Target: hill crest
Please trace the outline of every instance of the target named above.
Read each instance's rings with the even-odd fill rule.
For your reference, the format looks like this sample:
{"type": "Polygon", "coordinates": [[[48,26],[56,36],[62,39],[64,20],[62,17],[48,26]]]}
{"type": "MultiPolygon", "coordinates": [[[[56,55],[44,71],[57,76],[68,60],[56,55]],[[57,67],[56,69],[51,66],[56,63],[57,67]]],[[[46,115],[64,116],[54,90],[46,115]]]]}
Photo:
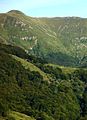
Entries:
{"type": "MultiPolygon", "coordinates": [[[[51,62],[66,66],[67,65],[71,66],[76,65],[74,66],[79,65],[83,66],[82,64],[87,64],[87,63],[82,62],[83,58],[87,58],[85,57],[87,54],[87,19],[80,18],[76,17],[69,17],[61,18],[57,17],[53,18],[35,18],[26,16],[25,14],[20,11],[16,10],[11,10],[11,11],[4,15],[0,14],[0,38],[2,39],[0,42],[4,41],[3,42],[21,47],[30,54],[32,54],[46,59],[50,62],[51,62]]],[[[86,62],[87,60],[85,59],[84,61],[86,62]]]]}

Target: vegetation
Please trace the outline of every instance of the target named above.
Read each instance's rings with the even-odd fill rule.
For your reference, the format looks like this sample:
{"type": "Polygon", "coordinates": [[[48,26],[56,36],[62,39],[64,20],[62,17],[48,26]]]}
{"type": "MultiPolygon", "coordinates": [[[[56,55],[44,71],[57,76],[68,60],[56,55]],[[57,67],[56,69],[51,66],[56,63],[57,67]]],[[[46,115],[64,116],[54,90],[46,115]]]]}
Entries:
{"type": "Polygon", "coordinates": [[[24,114],[18,112],[10,111],[8,116],[8,120],[36,120],[32,117],[30,117],[24,114]]]}
{"type": "Polygon", "coordinates": [[[24,49],[25,49],[26,52],[30,54],[30,53],[36,56],[38,56],[48,61],[48,62],[66,66],[77,67],[75,66],[87,67],[87,54],[86,56],[87,50],[87,19],[85,18],[86,19],[75,17],[70,17],[58,18],[60,17],[52,18],[35,18],[26,16],[26,15],[19,11],[13,10],[5,14],[0,14],[0,42],[2,43],[14,45],[18,46],[24,49]]]}
{"type": "Polygon", "coordinates": [[[74,69],[69,72],[64,72],[64,70],[55,65],[51,66],[42,60],[42,59],[31,56],[33,55],[28,55],[24,50],[18,47],[0,44],[0,96],[0,113],[1,119],[16,120],[22,119],[29,120],[34,120],[32,119],[41,120],[82,120],[86,119],[87,115],[87,85],[86,87],[87,81],[87,70],[83,68],[74,69]],[[48,80],[45,79],[46,75],[47,77],[48,80]],[[26,115],[30,116],[32,117],[27,117],[26,115]],[[32,67],[31,69],[31,65],[32,63],[32,67]],[[13,111],[15,112],[10,112],[13,111]]]}

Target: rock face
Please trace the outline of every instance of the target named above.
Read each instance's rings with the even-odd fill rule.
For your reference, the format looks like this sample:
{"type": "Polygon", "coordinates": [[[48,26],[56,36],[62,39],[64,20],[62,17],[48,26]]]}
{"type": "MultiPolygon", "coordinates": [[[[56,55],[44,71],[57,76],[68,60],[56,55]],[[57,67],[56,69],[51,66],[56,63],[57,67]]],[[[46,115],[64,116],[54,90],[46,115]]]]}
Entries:
{"type": "Polygon", "coordinates": [[[58,18],[60,17],[52,18],[35,18],[29,17],[24,14],[21,12],[16,10],[12,10],[5,14],[0,14],[0,36],[1,42],[8,44],[16,45],[21,47],[23,48],[30,53],[41,57],[46,59],[50,62],[56,63],[69,66],[79,65],[82,66],[87,66],[87,19],[85,19],[77,17],[72,17],[58,18]]]}

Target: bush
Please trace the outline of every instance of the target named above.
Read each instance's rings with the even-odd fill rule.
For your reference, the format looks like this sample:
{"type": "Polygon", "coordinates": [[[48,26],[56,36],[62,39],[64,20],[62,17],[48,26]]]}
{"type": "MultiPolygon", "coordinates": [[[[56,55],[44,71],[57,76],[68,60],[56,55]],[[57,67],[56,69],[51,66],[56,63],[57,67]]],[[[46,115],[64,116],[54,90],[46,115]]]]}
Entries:
{"type": "Polygon", "coordinates": [[[7,105],[0,102],[0,115],[4,117],[8,116],[7,115],[8,110],[8,106],[7,105]]]}

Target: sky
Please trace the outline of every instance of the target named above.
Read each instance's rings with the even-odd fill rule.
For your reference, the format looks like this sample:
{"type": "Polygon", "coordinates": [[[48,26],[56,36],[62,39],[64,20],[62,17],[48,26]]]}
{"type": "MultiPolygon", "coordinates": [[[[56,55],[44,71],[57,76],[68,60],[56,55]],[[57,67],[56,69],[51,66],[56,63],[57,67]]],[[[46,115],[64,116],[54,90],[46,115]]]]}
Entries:
{"type": "Polygon", "coordinates": [[[67,17],[72,16],[70,17],[74,16],[87,18],[87,0],[0,0],[0,13],[9,12],[7,11],[14,10],[19,10],[26,14],[26,15],[34,17],[67,17]]]}

